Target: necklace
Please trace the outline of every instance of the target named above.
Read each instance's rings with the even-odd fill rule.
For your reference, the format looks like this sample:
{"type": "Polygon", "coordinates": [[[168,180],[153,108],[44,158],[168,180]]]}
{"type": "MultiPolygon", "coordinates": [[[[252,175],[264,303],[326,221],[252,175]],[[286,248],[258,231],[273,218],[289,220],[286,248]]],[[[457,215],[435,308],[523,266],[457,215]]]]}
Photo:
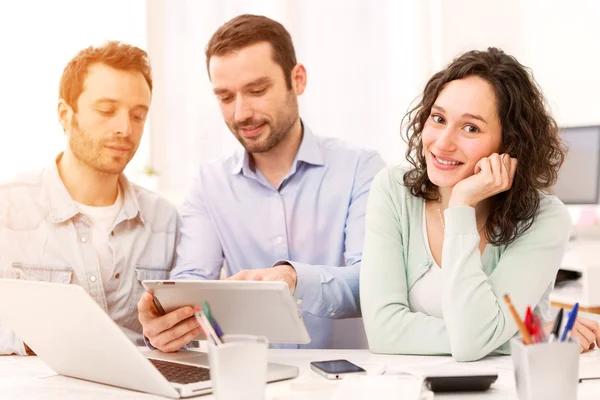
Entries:
{"type": "MultiPolygon", "coordinates": [[[[442,214],[439,201],[437,201],[436,204],[438,212],[440,219],[444,231],[445,233],[445,223],[444,218],[442,214]]],[[[485,221],[484,223],[477,231],[479,234],[485,225],[485,221]]]]}

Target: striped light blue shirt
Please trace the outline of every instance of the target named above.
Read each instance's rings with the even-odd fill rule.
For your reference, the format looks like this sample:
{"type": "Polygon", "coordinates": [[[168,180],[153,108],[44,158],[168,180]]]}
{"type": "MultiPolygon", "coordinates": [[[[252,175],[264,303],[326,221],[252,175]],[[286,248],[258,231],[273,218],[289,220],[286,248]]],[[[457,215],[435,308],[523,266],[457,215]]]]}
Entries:
{"type": "Polygon", "coordinates": [[[311,344],[291,347],[312,348],[326,348],[330,346],[332,318],[344,318],[360,316],[359,295],[359,272],[362,255],[366,201],[372,179],[385,165],[378,153],[354,148],[337,139],[317,137],[304,126],[303,139],[292,167],[278,188],[274,188],[261,173],[250,164],[248,154],[241,150],[227,159],[201,165],[183,206],[181,240],[177,250],[176,266],[171,273],[171,279],[219,279],[222,264],[226,263],[229,276],[246,269],[267,268],[282,262],[289,262],[296,269],[298,277],[295,295],[311,338],[311,344]]]}

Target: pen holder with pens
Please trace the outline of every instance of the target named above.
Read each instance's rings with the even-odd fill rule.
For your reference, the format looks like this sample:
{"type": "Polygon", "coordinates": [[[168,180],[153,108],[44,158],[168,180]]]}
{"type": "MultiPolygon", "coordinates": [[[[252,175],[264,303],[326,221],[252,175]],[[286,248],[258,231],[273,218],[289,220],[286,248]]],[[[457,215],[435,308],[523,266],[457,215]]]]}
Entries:
{"type": "Polygon", "coordinates": [[[268,340],[265,336],[242,335],[223,335],[221,339],[223,343],[217,345],[209,340],[207,343],[211,377],[215,398],[219,400],[242,399],[253,400],[264,399],[267,379],[268,353],[268,340]]]}
{"type": "Polygon", "coordinates": [[[573,340],[562,342],[558,341],[551,343],[546,342],[529,345],[525,345],[520,338],[513,338],[510,343],[517,390],[519,400],[576,400],[579,375],[579,345],[573,340]]]}

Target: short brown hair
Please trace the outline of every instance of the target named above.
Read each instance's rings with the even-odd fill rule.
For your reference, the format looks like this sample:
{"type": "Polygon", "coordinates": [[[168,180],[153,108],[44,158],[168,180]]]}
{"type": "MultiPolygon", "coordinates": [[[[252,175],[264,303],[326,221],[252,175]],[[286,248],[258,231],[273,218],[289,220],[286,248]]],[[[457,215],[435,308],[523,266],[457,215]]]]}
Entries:
{"type": "Polygon", "coordinates": [[[288,90],[292,88],[291,72],[297,63],[295,51],[291,36],[287,30],[278,22],[263,16],[245,14],[236,17],[222,25],[212,36],[207,45],[206,50],[206,65],[210,75],[209,64],[212,56],[221,55],[261,42],[267,42],[271,45],[273,53],[273,61],[279,65],[283,70],[288,90]]]}
{"type": "Polygon", "coordinates": [[[412,194],[430,200],[439,199],[438,188],[429,180],[421,135],[434,103],[442,90],[449,82],[473,76],[481,77],[492,86],[495,94],[497,112],[501,124],[502,134],[501,151],[519,160],[511,189],[493,196],[491,209],[485,228],[485,234],[488,242],[494,245],[504,245],[509,244],[531,227],[539,209],[540,203],[540,192],[549,192],[557,179],[558,171],[564,160],[566,149],[559,137],[557,125],[546,106],[544,97],[531,72],[513,57],[496,48],[490,48],[486,51],[470,51],[458,57],[443,70],[435,74],[428,82],[418,105],[407,113],[403,120],[408,146],[406,157],[412,167],[404,176],[404,185],[410,189],[412,194]]]}
{"type": "Polygon", "coordinates": [[[80,51],[67,65],[64,70],[60,81],[59,90],[59,97],[63,99],[76,113],[77,111],[77,101],[83,90],[84,83],[90,66],[96,63],[101,63],[116,69],[136,71],[142,73],[152,92],[152,84],[151,69],[147,53],[140,48],[117,41],[109,41],[100,47],[95,47],[91,46],[80,51]]]}

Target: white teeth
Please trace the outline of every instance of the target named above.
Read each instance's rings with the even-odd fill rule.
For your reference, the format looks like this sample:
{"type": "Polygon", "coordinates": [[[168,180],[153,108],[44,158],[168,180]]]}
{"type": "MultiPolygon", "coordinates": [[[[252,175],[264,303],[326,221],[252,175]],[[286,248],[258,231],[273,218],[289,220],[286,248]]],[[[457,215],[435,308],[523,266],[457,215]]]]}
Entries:
{"type": "Polygon", "coordinates": [[[446,165],[457,165],[461,163],[454,161],[447,161],[439,159],[437,156],[435,156],[436,160],[440,163],[446,165]]]}

